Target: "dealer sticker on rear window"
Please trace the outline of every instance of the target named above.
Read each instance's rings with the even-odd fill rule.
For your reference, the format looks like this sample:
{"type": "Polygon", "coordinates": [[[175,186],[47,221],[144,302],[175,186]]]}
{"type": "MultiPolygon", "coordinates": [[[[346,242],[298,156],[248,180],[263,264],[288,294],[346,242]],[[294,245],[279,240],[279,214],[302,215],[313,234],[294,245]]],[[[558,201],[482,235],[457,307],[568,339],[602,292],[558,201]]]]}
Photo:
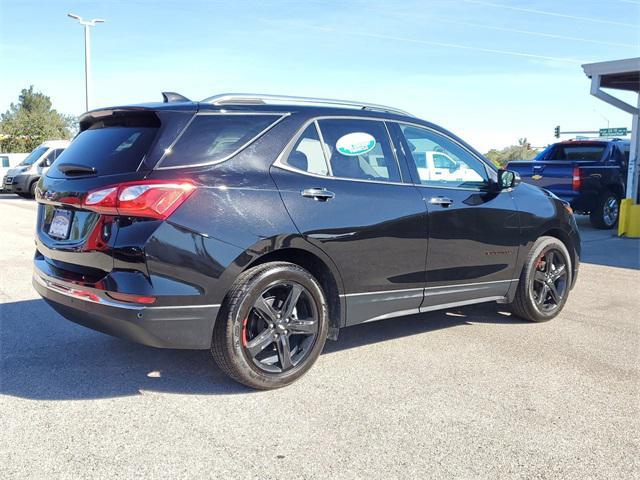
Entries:
{"type": "Polygon", "coordinates": [[[376,146],[376,139],[371,135],[364,132],[354,132],[345,135],[339,138],[336,143],[336,149],[342,154],[348,156],[357,156],[371,151],[376,146]]]}

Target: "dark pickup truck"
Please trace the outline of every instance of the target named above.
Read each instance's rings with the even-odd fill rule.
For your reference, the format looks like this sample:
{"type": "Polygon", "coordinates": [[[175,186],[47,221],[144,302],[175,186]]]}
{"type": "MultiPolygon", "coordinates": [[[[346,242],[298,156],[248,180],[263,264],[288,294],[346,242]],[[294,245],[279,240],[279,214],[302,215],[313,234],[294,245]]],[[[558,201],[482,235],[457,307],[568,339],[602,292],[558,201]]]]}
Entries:
{"type": "Polygon", "coordinates": [[[620,200],[624,197],[626,184],[626,175],[629,158],[630,142],[626,140],[613,139],[611,140],[573,140],[556,143],[549,146],[532,161],[515,161],[508,164],[507,168],[518,173],[524,182],[547,189],[562,199],[569,202],[576,213],[589,214],[591,223],[597,228],[608,229],[613,228],[618,219],[620,200]]]}

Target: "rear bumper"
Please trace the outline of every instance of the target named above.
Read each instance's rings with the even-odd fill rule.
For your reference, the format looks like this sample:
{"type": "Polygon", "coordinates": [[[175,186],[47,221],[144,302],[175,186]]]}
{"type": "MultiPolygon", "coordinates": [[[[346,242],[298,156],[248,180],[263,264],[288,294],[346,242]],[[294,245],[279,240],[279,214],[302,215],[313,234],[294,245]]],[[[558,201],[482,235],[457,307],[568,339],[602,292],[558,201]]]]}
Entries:
{"type": "Polygon", "coordinates": [[[144,306],[116,301],[106,296],[103,291],[63,281],[46,275],[35,267],[33,277],[33,287],[53,309],[69,320],[92,329],[117,337],[153,347],[185,349],[210,349],[214,322],[220,305],[208,305],[144,306]]]}

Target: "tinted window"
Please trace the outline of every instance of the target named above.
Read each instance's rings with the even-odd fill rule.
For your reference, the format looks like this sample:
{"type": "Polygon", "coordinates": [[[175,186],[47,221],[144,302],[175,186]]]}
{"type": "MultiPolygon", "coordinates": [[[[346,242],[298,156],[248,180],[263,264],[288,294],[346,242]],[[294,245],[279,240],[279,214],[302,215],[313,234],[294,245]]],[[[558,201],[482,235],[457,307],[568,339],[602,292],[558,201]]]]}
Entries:
{"type": "Polygon", "coordinates": [[[2,166],[3,168],[7,168],[11,166],[10,165],[9,158],[5,156],[2,156],[2,166]]]}
{"type": "Polygon", "coordinates": [[[536,158],[547,161],[554,160],[566,161],[577,160],[587,160],[598,161],[602,158],[607,146],[606,144],[584,144],[577,143],[573,144],[555,144],[551,146],[536,158]]]}
{"type": "Polygon", "coordinates": [[[420,183],[424,185],[475,188],[485,186],[488,178],[484,164],[459,145],[446,137],[430,130],[408,125],[400,125],[414,162],[420,183]]]}
{"type": "Polygon", "coordinates": [[[382,122],[356,119],[326,119],[318,122],[325,144],[333,176],[339,177],[370,180],[401,181],[396,159],[391,148],[388,134],[385,126],[382,122]]]}
{"type": "MultiPolygon", "coordinates": [[[[157,128],[151,127],[143,127],[110,126],[90,128],[81,132],[65,150],[60,154],[59,159],[55,164],[69,163],[94,167],[99,175],[107,175],[128,172],[137,170],[145,155],[149,149],[157,132],[157,128]]],[[[51,176],[55,175],[64,176],[61,172],[56,171],[49,174],[51,176]]]]}
{"type": "Polygon", "coordinates": [[[281,116],[273,115],[233,115],[217,114],[215,115],[198,115],[191,123],[172,149],[161,162],[160,167],[177,166],[186,166],[214,162],[224,159],[244,146],[277,120],[281,116]]]}
{"type": "Polygon", "coordinates": [[[323,150],[315,124],[311,124],[303,133],[289,155],[285,163],[292,167],[312,173],[320,175],[328,175],[328,169],[323,150]]]}

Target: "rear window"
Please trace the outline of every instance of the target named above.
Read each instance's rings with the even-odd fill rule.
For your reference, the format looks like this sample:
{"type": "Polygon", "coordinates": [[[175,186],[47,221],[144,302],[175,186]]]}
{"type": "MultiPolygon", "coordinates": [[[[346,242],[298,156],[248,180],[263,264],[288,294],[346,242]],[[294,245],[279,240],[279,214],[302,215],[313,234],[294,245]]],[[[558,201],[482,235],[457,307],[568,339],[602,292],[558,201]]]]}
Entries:
{"type": "Polygon", "coordinates": [[[110,175],[136,171],[150,148],[159,129],[159,120],[155,116],[146,118],[141,117],[109,119],[103,120],[95,124],[78,134],[71,144],[64,150],[56,160],[48,175],[63,177],[67,176],[55,168],[63,164],[71,164],[94,167],[98,175],[110,175]]]}
{"type": "Polygon", "coordinates": [[[282,116],[276,115],[236,114],[218,114],[208,115],[197,115],[180,138],[159,164],[160,168],[183,166],[192,166],[224,160],[237,152],[252,141],[270,126],[274,124],[282,116]]]}
{"type": "Polygon", "coordinates": [[[606,145],[600,144],[591,145],[579,144],[573,145],[561,144],[557,144],[552,146],[540,156],[539,160],[563,160],[567,161],[580,160],[585,160],[598,161],[602,158],[606,148],[606,145]]]}

